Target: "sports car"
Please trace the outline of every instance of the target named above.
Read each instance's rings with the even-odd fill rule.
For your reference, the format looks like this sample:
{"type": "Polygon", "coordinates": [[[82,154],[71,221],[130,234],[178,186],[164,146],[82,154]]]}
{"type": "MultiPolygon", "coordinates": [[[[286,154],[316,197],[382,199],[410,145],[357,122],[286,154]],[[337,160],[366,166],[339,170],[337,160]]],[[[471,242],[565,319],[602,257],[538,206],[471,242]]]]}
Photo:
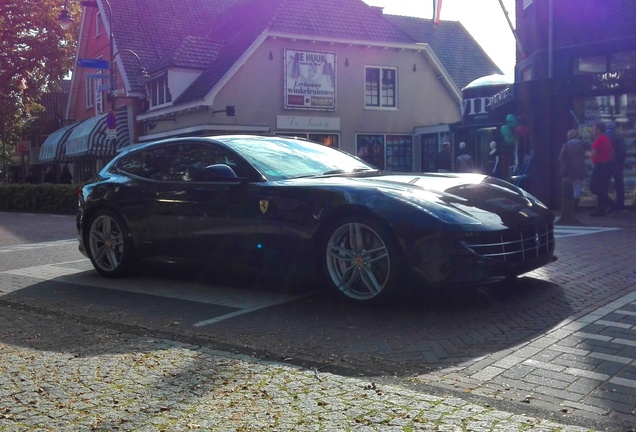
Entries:
{"type": "Polygon", "coordinates": [[[197,260],[223,272],[254,271],[283,275],[307,264],[345,298],[359,302],[383,302],[407,285],[419,288],[491,283],[510,279],[554,261],[554,214],[531,194],[503,180],[479,174],[432,173],[400,174],[383,172],[351,154],[308,141],[287,137],[230,135],[210,137],[183,137],[143,144],[121,152],[102,169],[96,178],[78,190],[79,206],[77,225],[80,251],[89,258],[97,272],[107,277],[121,277],[135,269],[139,260],[160,259],[197,260]]]}

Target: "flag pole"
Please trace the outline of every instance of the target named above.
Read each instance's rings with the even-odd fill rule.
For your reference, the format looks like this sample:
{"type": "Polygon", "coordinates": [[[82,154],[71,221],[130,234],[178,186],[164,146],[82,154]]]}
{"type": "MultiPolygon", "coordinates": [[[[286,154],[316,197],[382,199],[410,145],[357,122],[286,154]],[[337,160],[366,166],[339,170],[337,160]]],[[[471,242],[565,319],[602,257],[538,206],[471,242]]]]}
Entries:
{"type": "Polygon", "coordinates": [[[525,51],[524,51],[521,43],[518,37],[515,29],[511,20],[510,19],[509,14],[505,7],[503,3],[503,0],[499,0],[500,5],[502,10],[503,11],[510,28],[513,35],[515,39],[517,49],[521,55],[522,58],[525,57],[525,51]]]}

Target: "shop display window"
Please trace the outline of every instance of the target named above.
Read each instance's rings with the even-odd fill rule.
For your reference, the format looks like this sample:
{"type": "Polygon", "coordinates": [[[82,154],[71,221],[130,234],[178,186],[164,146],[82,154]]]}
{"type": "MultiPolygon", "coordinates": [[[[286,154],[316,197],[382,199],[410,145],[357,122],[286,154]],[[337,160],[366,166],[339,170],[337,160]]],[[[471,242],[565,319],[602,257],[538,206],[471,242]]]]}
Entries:
{"type": "MultiPolygon", "coordinates": [[[[614,122],[616,126],[616,132],[622,136],[625,144],[627,157],[623,167],[625,187],[625,204],[629,206],[636,206],[636,93],[622,94],[580,98],[574,99],[572,112],[578,121],[580,137],[591,144],[595,138],[592,134],[593,127],[596,122],[614,122]]],[[[591,206],[595,205],[595,195],[589,192],[589,175],[587,180],[584,184],[582,202],[591,206]]],[[[610,195],[615,199],[614,182],[610,186],[610,195]]],[[[590,175],[593,168],[590,162],[589,167],[590,175]]]]}
{"type": "Polygon", "coordinates": [[[357,146],[356,153],[358,157],[367,162],[382,170],[385,169],[385,135],[358,135],[356,142],[357,146]]]}
{"type": "Polygon", "coordinates": [[[386,135],[382,134],[372,135],[361,134],[357,136],[357,155],[362,159],[383,170],[394,172],[413,172],[413,139],[412,135],[386,135]]]}
{"type": "Polygon", "coordinates": [[[322,144],[326,146],[335,148],[339,148],[339,136],[336,134],[323,134],[309,133],[281,132],[277,132],[276,135],[282,136],[299,138],[304,139],[322,144]]]}
{"type": "Polygon", "coordinates": [[[411,135],[386,135],[386,168],[388,171],[401,172],[413,172],[413,140],[411,135]]]}

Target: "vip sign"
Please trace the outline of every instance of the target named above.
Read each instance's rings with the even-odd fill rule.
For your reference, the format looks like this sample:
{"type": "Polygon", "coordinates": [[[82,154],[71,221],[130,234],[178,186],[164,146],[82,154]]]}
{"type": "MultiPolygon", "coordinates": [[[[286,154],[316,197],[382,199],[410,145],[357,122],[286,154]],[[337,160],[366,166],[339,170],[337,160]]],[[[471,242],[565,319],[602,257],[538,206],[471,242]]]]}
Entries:
{"type": "Polygon", "coordinates": [[[336,53],[303,50],[285,49],[285,84],[284,105],[286,109],[326,110],[335,111],[336,77],[336,53]]]}
{"type": "Polygon", "coordinates": [[[477,115],[488,114],[491,103],[491,97],[480,97],[467,99],[462,100],[461,104],[461,108],[462,116],[470,115],[471,116],[477,115]]]}

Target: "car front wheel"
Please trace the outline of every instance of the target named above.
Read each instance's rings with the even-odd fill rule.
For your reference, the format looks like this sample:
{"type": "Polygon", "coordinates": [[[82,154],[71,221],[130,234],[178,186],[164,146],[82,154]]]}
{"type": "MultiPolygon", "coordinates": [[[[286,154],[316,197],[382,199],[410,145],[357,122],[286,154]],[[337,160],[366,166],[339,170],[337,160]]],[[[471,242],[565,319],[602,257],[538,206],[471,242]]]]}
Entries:
{"type": "Polygon", "coordinates": [[[327,235],[323,246],[324,270],[328,278],[334,285],[347,299],[362,302],[379,302],[396,294],[403,272],[403,262],[400,258],[392,236],[379,224],[371,220],[355,220],[351,218],[345,218],[334,225],[327,235]]]}
{"type": "Polygon", "coordinates": [[[123,220],[118,215],[111,211],[107,210],[103,210],[96,213],[92,218],[90,222],[87,237],[88,248],[87,249],[90,260],[97,271],[101,274],[108,277],[119,277],[125,275],[130,269],[133,259],[133,247],[129,232],[123,220]]]}

